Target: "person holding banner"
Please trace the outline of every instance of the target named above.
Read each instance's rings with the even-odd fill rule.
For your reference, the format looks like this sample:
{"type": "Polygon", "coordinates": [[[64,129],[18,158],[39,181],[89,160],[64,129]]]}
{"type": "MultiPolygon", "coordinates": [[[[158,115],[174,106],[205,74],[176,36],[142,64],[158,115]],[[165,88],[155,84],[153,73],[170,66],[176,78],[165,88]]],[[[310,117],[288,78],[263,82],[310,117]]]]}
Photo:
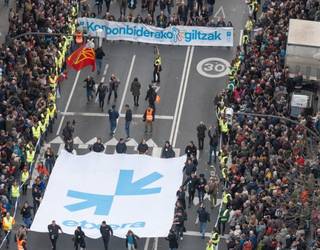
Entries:
{"type": "Polygon", "coordinates": [[[106,221],[102,221],[102,223],[100,227],[100,231],[103,241],[104,245],[104,249],[107,250],[108,250],[108,246],[110,238],[110,236],[114,235],[113,234],[113,231],[111,227],[110,226],[106,224],[106,221]]]}
{"type": "Polygon", "coordinates": [[[74,233],[74,237],[73,238],[74,242],[74,246],[75,250],[84,250],[86,249],[85,234],[82,230],[81,226],[78,226],[74,233]]]}
{"type": "Polygon", "coordinates": [[[129,230],[126,236],[126,248],[129,250],[133,250],[137,249],[137,239],[138,239],[140,238],[136,235],[130,230],[129,230]]]}

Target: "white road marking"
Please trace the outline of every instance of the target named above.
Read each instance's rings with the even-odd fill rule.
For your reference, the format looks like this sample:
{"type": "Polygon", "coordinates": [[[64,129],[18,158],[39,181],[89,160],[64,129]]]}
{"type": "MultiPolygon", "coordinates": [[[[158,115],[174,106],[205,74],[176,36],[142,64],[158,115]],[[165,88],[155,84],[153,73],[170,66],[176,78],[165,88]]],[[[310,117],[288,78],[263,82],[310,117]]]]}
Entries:
{"type": "Polygon", "coordinates": [[[65,145],[63,144],[65,143],[59,145],[57,156],[58,155],[59,155],[62,150],[63,150],[65,145]]]}
{"type": "Polygon", "coordinates": [[[146,144],[150,147],[158,147],[156,143],[151,139],[153,138],[150,138],[147,142],[146,140],[146,144]]]}
{"type": "Polygon", "coordinates": [[[155,238],[153,248],[155,250],[159,249],[158,248],[158,238],[155,238]]]}
{"type": "Polygon", "coordinates": [[[59,144],[64,143],[64,142],[60,136],[57,136],[57,137],[50,141],[49,143],[51,144],[52,143],[59,144]]]}
{"type": "MultiPolygon", "coordinates": [[[[58,113],[64,116],[80,116],[97,117],[109,117],[109,115],[105,113],[98,113],[80,112],[60,112],[58,113]]],[[[163,115],[155,115],[156,120],[157,119],[168,120],[173,120],[174,118],[173,116],[163,115]]],[[[143,118],[143,114],[133,114],[132,117],[135,118],[143,118]]],[[[123,118],[125,117],[125,114],[120,114],[120,117],[123,118]]]]}
{"type": "Polygon", "coordinates": [[[240,31],[239,45],[241,46],[242,44],[243,30],[242,28],[240,31]]]}
{"type": "Polygon", "coordinates": [[[226,17],[223,6],[220,6],[220,7],[215,14],[214,17],[220,17],[218,16],[223,17],[224,20],[226,17]],[[221,12],[221,15],[218,14],[221,12]]]}
{"type": "Polygon", "coordinates": [[[185,75],[187,67],[189,57],[190,47],[189,45],[187,48],[185,60],[182,74],[179,91],[177,100],[175,108],[174,117],[172,126],[170,136],[169,141],[172,142],[175,130],[175,127],[177,119],[178,110],[180,102],[182,90],[183,88],[185,75]]]}
{"type": "Polygon", "coordinates": [[[179,107],[179,111],[177,116],[177,120],[175,128],[175,130],[172,142],[172,146],[175,147],[177,139],[177,135],[178,135],[180,121],[182,113],[183,105],[184,105],[184,101],[186,93],[187,85],[188,85],[188,81],[192,59],[194,51],[194,46],[192,46],[191,49],[189,58],[188,63],[188,65],[185,76],[185,83],[183,87],[182,97],[181,99],[181,103],[179,107]]]}
{"type": "Polygon", "coordinates": [[[144,250],[148,250],[150,239],[151,238],[147,238],[145,243],[144,250]]]}
{"type": "Polygon", "coordinates": [[[74,138],[73,141],[74,144],[80,144],[78,145],[83,144],[84,144],[81,139],[77,136],[77,137],[74,138]]]}
{"type": "Polygon", "coordinates": [[[109,65],[110,64],[106,64],[104,69],[103,76],[105,76],[107,72],[109,65]]]}
{"type": "Polygon", "coordinates": [[[127,77],[124,90],[120,104],[119,109],[119,113],[120,113],[123,107],[125,98],[126,96],[126,94],[129,84],[132,72],[135,61],[136,55],[133,55],[131,63],[127,77]]]}
{"type": "MultiPolygon", "coordinates": [[[[68,109],[74,92],[76,86],[79,78],[80,74],[81,71],[78,71],[76,75],[75,80],[73,84],[73,86],[70,93],[69,97],[67,101],[67,104],[66,104],[64,112],[67,112],[68,109]]],[[[65,118],[64,114],[61,119],[57,130],[56,135],[59,135],[65,118]]]]}
{"type": "MultiPolygon", "coordinates": [[[[184,233],[184,235],[193,236],[201,237],[201,236],[200,232],[194,231],[188,231],[184,233]]],[[[220,235],[220,238],[224,238],[225,239],[229,237],[229,234],[226,234],[223,236],[220,235]]],[[[211,237],[211,233],[205,233],[205,237],[209,237],[209,238],[211,237]]]]}
{"type": "Polygon", "coordinates": [[[228,74],[230,65],[230,63],[226,60],[222,58],[214,57],[210,58],[206,58],[202,60],[198,63],[196,68],[198,73],[203,76],[210,78],[219,78],[224,76],[228,74]]]}

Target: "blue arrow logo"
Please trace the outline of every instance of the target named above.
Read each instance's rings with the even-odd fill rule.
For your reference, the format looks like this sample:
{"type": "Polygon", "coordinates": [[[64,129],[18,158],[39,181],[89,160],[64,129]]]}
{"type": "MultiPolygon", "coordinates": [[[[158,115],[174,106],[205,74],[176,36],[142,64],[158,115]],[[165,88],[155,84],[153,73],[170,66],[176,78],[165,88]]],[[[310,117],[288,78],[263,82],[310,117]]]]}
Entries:
{"type": "MultiPolygon", "coordinates": [[[[148,185],[158,180],[163,177],[162,175],[157,172],[154,172],[134,182],[133,183],[133,178],[134,170],[120,170],[120,174],[118,180],[116,191],[115,195],[122,196],[147,195],[159,193],[161,192],[161,187],[149,188],[144,188],[148,185]]],[[[108,215],[112,206],[114,195],[103,195],[80,192],[69,189],[66,196],[82,200],[84,201],[65,206],[65,208],[71,212],[75,212],[93,207],[95,207],[95,215],[108,215]]]]}
{"type": "Polygon", "coordinates": [[[151,194],[160,193],[161,191],[161,187],[151,188],[146,188],[144,187],[162,178],[162,175],[157,172],[154,172],[134,182],[132,182],[134,171],[132,170],[120,170],[120,174],[115,195],[123,196],[126,195],[147,195],[151,194]]]}
{"type": "Polygon", "coordinates": [[[71,212],[82,210],[93,207],[96,207],[95,211],[95,215],[105,215],[109,214],[112,204],[113,200],[113,196],[109,195],[101,195],[85,193],[71,190],[69,190],[67,194],[67,196],[74,198],[76,198],[84,201],[77,203],[65,206],[65,208],[71,212]]]}

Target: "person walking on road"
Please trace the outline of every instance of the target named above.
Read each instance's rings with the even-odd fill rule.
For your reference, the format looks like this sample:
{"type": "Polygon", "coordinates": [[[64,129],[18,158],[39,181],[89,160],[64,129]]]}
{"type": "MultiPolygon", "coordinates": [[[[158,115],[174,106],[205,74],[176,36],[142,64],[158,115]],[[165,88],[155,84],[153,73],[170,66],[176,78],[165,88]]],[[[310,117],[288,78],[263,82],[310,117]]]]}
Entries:
{"type": "MultiPolygon", "coordinates": [[[[96,60],[97,70],[97,74],[100,75],[102,67],[103,59],[103,58],[105,55],[104,51],[103,51],[102,47],[98,47],[95,51],[96,60]]],[[[98,6],[102,7],[101,8],[102,10],[103,0],[98,0],[99,4],[98,6]]],[[[98,14],[100,14],[99,12],[98,14]]]]}
{"type": "Polygon", "coordinates": [[[153,79],[153,81],[151,82],[155,83],[160,84],[160,72],[162,71],[161,58],[160,54],[157,54],[155,59],[154,62],[153,79]]]}
{"type": "Polygon", "coordinates": [[[214,154],[214,161],[216,164],[217,157],[217,153],[216,153],[218,145],[219,139],[218,131],[216,127],[212,126],[211,126],[208,131],[209,143],[209,156],[208,165],[211,165],[212,163],[212,154],[214,154]]]}
{"type": "Polygon", "coordinates": [[[127,150],[127,147],[124,139],[122,138],[120,138],[120,139],[116,146],[116,153],[121,154],[125,154],[127,150]]]}
{"type": "Polygon", "coordinates": [[[100,83],[97,89],[96,96],[98,97],[99,105],[99,109],[100,107],[101,111],[103,111],[105,98],[106,96],[106,94],[108,90],[107,86],[104,82],[100,82],[100,83]]]}
{"type": "Polygon", "coordinates": [[[85,83],[84,88],[86,88],[87,103],[88,103],[92,100],[93,96],[93,93],[95,82],[92,76],[88,76],[84,81],[85,83]]]}
{"type": "Polygon", "coordinates": [[[177,250],[178,248],[178,237],[173,229],[170,229],[170,231],[168,235],[165,239],[168,241],[169,241],[169,250],[177,250]]]}
{"type": "Polygon", "coordinates": [[[219,215],[218,224],[218,230],[219,234],[221,234],[223,236],[225,232],[226,223],[229,221],[230,214],[230,210],[227,206],[225,209],[222,209],[219,215]]]}
{"type": "Polygon", "coordinates": [[[29,205],[27,201],[26,201],[21,209],[20,213],[21,213],[23,220],[23,221],[25,225],[28,229],[31,227],[32,221],[32,216],[31,212],[33,208],[29,205]]]}
{"type": "Polygon", "coordinates": [[[108,99],[107,103],[109,104],[110,103],[110,99],[113,92],[114,92],[114,102],[116,102],[118,96],[117,93],[118,88],[120,84],[120,83],[119,79],[114,75],[116,74],[112,74],[109,82],[109,92],[108,99]]]}
{"type": "Polygon", "coordinates": [[[145,112],[143,116],[143,120],[145,123],[145,134],[150,133],[151,135],[153,128],[153,123],[155,115],[154,113],[154,109],[150,106],[145,110],[145,112]]]}
{"type": "Polygon", "coordinates": [[[188,201],[188,208],[192,208],[191,207],[193,203],[194,198],[197,185],[198,185],[199,179],[195,173],[192,173],[191,176],[187,177],[183,185],[184,186],[188,185],[188,196],[189,194],[188,201]]]}
{"type": "Polygon", "coordinates": [[[125,130],[127,137],[128,140],[130,137],[130,125],[132,121],[132,112],[128,104],[126,104],[125,107],[126,112],[125,115],[125,130]]]}
{"type": "Polygon", "coordinates": [[[156,94],[154,87],[153,89],[152,85],[149,85],[149,87],[146,95],[145,100],[148,100],[149,104],[149,106],[153,108],[155,112],[155,104],[157,93],[156,94]]]}
{"type": "Polygon", "coordinates": [[[204,144],[205,135],[207,128],[203,122],[201,121],[199,125],[197,127],[197,134],[199,150],[203,150],[204,144]]]}
{"type": "Polygon", "coordinates": [[[84,250],[86,249],[85,234],[82,230],[80,226],[78,226],[74,233],[74,237],[73,238],[74,242],[74,246],[75,250],[84,250]]]}
{"type": "Polygon", "coordinates": [[[197,211],[197,214],[199,222],[201,238],[203,239],[205,238],[205,234],[208,221],[209,223],[210,221],[210,215],[206,210],[204,205],[202,201],[200,204],[200,206],[197,211]]]}
{"type": "Polygon", "coordinates": [[[7,235],[6,242],[6,248],[8,249],[10,245],[11,235],[12,228],[15,223],[15,219],[11,216],[9,212],[7,212],[5,217],[3,218],[2,223],[2,228],[5,236],[6,235],[7,235]]]}
{"type": "Polygon", "coordinates": [[[217,203],[217,197],[219,181],[219,178],[214,174],[209,178],[209,182],[208,183],[205,187],[205,189],[207,193],[210,197],[210,200],[211,210],[212,208],[213,210],[217,203]]]}
{"type": "Polygon", "coordinates": [[[24,234],[20,234],[22,235],[18,235],[20,236],[16,238],[17,245],[17,249],[20,250],[27,250],[27,245],[26,236],[24,234]]]}
{"type": "Polygon", "coordinates": [[[104,246],[104,249],[107,250],[108,250],[108,246],[110,238],[110,236],[113,236],[113,232],[112,228],[108,225],[107,226],[106,221],[102,221],[102,223],[100,227],[100,231],[102,238],[104,246]]]}
{"type": "Polygon", "coordinates": [[[138,239],[140,238],[136,235],[130,230],[129,230],[126,235],[126,248],[129,250],[133,250],[137,249],[137,239],[138,239]]]}
{"type": "Polygon", "coordinates": [[[138,107],[139,105],[139,100],[141,85],[141,83],[139,82],[137,77],[136,76],[131,84],[130,91],[132,93],[134,101],[134,106],[138,107]]]}
{"type": "Polygon", "coordinates": [[[53,220],[51,224],[48,225],[48,229],[50,241],[51,241],[52,249],[52,250],[56,250],[56,246],[59,235],[59,230],[62,234],[63,232],[60,226],[56,224],[55,220],[53,220]]]}
{"type": "Polygon", "coordinates": [[[110,128],[110,135],[113,136],[114,136],[114,133],[117,125],[117,121],[119,117],[119,113],[115,108],[117,107],[114,105],[112,105],[112,107],[108,112],[109,116],[110,128]]]}

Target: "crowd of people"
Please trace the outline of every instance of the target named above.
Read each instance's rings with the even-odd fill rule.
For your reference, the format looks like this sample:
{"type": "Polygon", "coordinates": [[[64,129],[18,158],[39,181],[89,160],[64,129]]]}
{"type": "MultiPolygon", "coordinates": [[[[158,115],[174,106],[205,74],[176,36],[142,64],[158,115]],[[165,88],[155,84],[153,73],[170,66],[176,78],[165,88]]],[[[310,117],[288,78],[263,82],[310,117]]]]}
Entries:
{"type": "MultiPolygon", "coordinates": [[[[136,14],[137,2],[136,0],[132,1],[122,0],[118,1],[120,12],[119,17],[116,13],[112,13],[110,9],[110,1],[106,0],[105,3],[107,12],[102,18],[111,21],[128,22],[141,23],[149,25],[153,25],[160,28],[165,28],[169,26],[176,25],[201,26],[216,27],[233,27],[231,21],[226,22],[222,16],[217,18],[213,18],[215,0],[209,0],[205,1],[199,0],[178,1],[164,0],[154,1],[156,0],[149,0],[141,3],[141,14],[136,14]]],[[[83,4],[81,13],[82,17],[87,17],[96,18],[101,15],[103,6],[104,5],[103,0],[97,0],[96,3],[97,14],[94,9],[90,8],[89,4],[83,4]]]]}
{"type": "MultiPolygon", "coordinates": [[[[319,13],[319,1],[279,1],[271,0],[263,2],[259,19],[256,13],[258,9],[254,9],[246,24],[242,44],[237,49],[236,57],[232,62],[229,78],[228,87],[216,97],[215,102],[217,106],[218,120],[220,133],[225,135],[221,152],[226,158],[220,157],[220,165],[224,181],[224,196],[226,201],[221,210],[219,221],[222,226],[229,225],[227,241],[228,249],[319,249],[320,245],[319,230],[312,234],[311,228],[319,226],[319,210],[318,197],[319,191],[317,179],[319,175],[319,159],[308,159],[307,145],[311,135],[306,128],[306,117],[300,116],[297,125],[281,118],[288,116],[288,97],[297,84],[301,84],[301,79],[289,79],[288,69],[284,66],[289,19],[294,18],[309,20],[316,20],[319,13]],[[228,122],[227,108],[231,108],[233,112],[232,122],[228,122]],[[312,246],[307,242],[307,238],[314,240],[312,246]],[[223,220],[224,211],[228,218],[223,220]],[[311,160],[315,160],[315,164],[311,165],[311,160]]],[[[223,235],[224,228],[219,227],[213,230],[223,235]]]]}
{"type": "Polygon", "coordinates": [[[72,37],[62,35],[67,33],[72,34],[76,28],[75,20],[78,10],[77,1],[57,1],[53,0],[43,1],[27,0],[25,1],[17,1],[17,7],[8,11],[9,26],[5,44],[0,45],[0,132],[1,136],[0,147],[1,164],[0,169],[0,205],[2,218],[1,223],[1,238],[6,240],[6,245],[8,249],[11,238],[11,230],[15,223],[13,216],[15,212],[20,212],[25,225],[19,228],[15,237],[19,249],[26,249],[26,228],[30,227],[32,219],[40,203],[44,191],[46,175],[50,174],[45,171],[44,164],[51,170],[54,163],[54,155],[49,149],[46,154],[45,162],[40,163],[36,166],[40,175],[32,185],[32,191],[33,205],[21,200],[26,200],[27,188],[30,181],[30,173],[33,168],[37,153],[46,134],[52,131],[52,125],[56,116],[56,91],[63,72],[64,61],[72,42],[72,37]],[[31,32],[44,32],[49,34],[44,36],[31,34],[31,32]],[[60,33],[62,36],[51,36],[50,33],[60,33]]]}

